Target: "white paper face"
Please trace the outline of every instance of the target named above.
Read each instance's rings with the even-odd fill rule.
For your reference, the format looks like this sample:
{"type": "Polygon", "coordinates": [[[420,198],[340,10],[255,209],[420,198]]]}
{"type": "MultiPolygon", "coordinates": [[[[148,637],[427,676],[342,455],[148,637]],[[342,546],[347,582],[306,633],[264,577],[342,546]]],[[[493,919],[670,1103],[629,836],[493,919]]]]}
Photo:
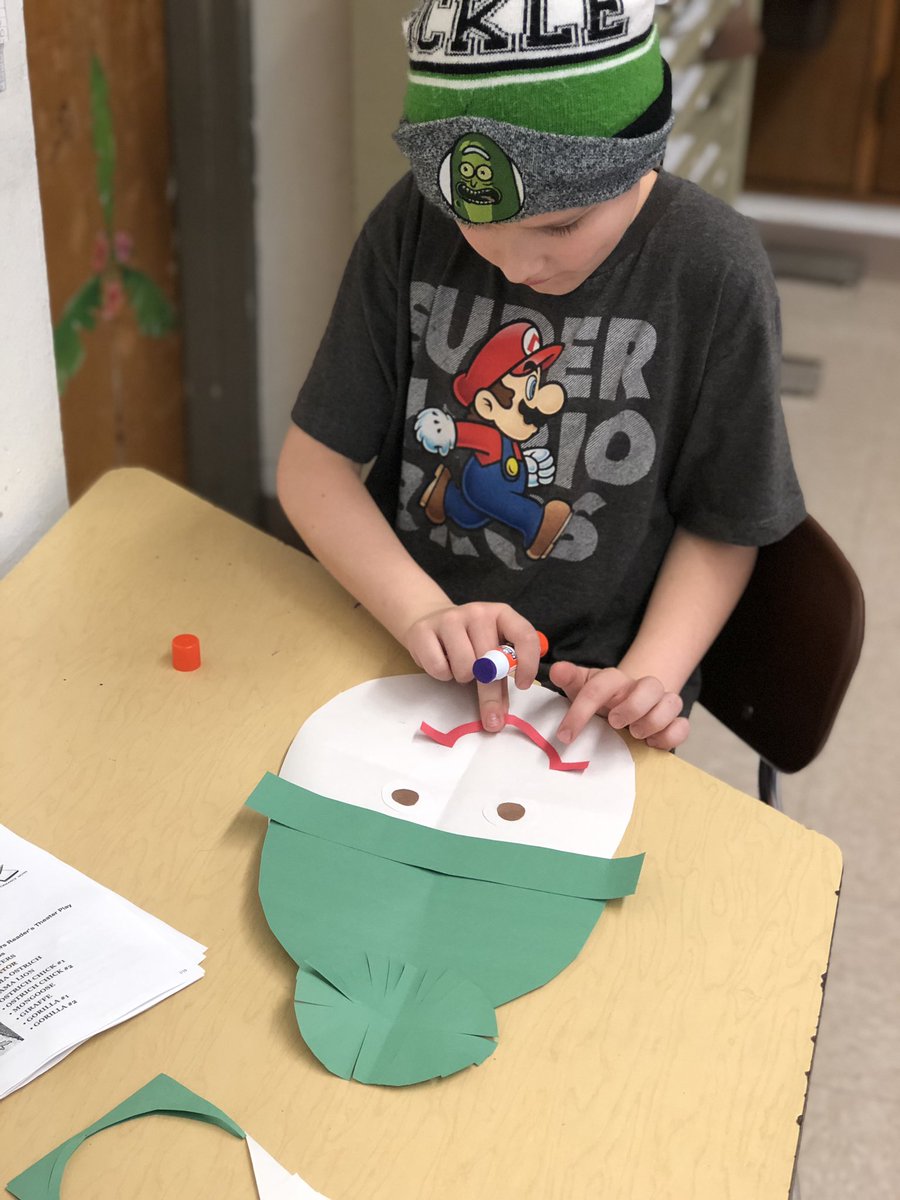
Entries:
{"type": "Polygon", "coordinates": [[[600,857],[613,857],[630,818],[634,799],[634,765],[626,744],[599,718],[594,718],[572,746],[564,747],[552,740],[568,703],[552,691],[535,686],[524,693],[510,686],[510,712],[526,721],[554,746],[564,761],[589,761],[588,767],[581,772],[551,770],[548,755],[519,730],[509,726],[496,735],[478,731],[460,737],[451,749],[418,732],[423,721],[444,733],[478,718],[474,689],[415,675],[370,681],[340,694],[311,715],[299,731],[282,763],[281,776],[317,794],[446,831],[493,840],[529,844],[600,857]]]}

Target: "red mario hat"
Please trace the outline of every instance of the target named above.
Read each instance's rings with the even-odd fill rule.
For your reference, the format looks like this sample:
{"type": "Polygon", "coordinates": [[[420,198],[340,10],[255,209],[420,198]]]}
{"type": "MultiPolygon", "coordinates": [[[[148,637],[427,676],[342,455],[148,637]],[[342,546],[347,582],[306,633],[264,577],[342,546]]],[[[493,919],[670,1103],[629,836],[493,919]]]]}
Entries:
{"type": "Polygon", "coordinates": [[[465,406],[471,405],[478,391],[490,387],[506,375],[527,375],[536,367],[548,367],[558,358],[564,348],[561,343],[542,346],[539,331],[526,321],[517,321],[504,326],[484,344],[474,357],[468,368],[454,379],[453,390],[458,401],[465,406]]]}

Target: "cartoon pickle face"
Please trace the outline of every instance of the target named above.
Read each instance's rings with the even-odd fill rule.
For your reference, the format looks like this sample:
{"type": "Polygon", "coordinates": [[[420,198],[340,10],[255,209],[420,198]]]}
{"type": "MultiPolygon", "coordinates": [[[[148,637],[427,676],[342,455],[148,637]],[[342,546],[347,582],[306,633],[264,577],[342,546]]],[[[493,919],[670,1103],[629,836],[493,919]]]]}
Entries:
{"type": "Polygon", "coordinates": [[[524,198],[521,176],[515,165],[501,148],[487,135],[473,132],[460,137],[442,164],[440,176],[441,191],[457,217],[470,223],[484,223],[509,219],[520,211],[524,198]]]}
{"type": "Polygon", "coordinates": [[[452,1073],[486,1058],[496,1048],[496,1007],[549,981],[576,956],[609,899],[634,890],[643,857],[610,860],[630,819],[634,797],[634,767],[625,743],[597,717],[562,758],[551,740],[566,703],[546,688],[514,693],[510,725],[496,735],[485,734],[475,719],[472,691],[417,675],[370,681],[337,696],[307,719],[285,757],[280,777],[266,776],[247,803],[270,818],[260,868],[260,896],[269,926],[299,967],[295,999],[296,1018],[309,1049],[335,1074],[369,1083],[406,1084],[452,1073]]]}

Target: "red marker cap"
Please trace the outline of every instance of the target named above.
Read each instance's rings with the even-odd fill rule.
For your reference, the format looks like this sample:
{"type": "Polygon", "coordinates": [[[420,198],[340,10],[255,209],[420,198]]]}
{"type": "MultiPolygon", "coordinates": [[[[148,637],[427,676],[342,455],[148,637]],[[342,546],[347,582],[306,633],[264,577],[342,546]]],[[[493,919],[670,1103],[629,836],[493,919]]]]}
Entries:
{"type": "Polygon", "coordinates": [[[549,643],[545,634],[540,631],[536,631],[539,641],[540,655],[542,658],[547,654],[549,647],[549,643]]]}
{"type": "Polygon", "coordinates": [[[193,671],[199,668],[201,664],[200,645],[199,638],[192,634],[182,634],[175,636],[172,640],[172,665],[175,670],[186,672],[193,671]]]}

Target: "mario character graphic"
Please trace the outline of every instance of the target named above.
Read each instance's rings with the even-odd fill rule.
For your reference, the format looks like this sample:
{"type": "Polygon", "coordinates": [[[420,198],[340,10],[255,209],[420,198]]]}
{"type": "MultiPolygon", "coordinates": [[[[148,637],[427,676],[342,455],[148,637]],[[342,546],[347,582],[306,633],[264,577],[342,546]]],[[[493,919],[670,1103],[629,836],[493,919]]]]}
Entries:
{"type": "Polygon", "coordinates": [[[524,198],[521,174],[503,150],[487,135],[473,132],[459,138],[441,166],[439,181],[442,193],[456,216],[466,222],[477,224],[511,219],[520,211],[524,198]]]}
{"type": "Polygon", "coordinates": [[[457,484],[449,467],[441,463],[418,502],[431,522],[439,526],[448,519],[463,530],[476,530],[495,520],[521,533],[526,556],[535,561],[548,557],[572,515],[571,505],[556,498],[543,503],[526,492],[552,482],[556,472],[552,454],[544,447],[521,449],[547,419],[559,412],[567,399],[560,384],[543,381],[543,374],[565,348],[560,344],[543,346],[537,329],[524,320],[505,325],[478,349],[467,370],[455,377],[452,388],[458,402],[475,413],[481,420],[456,420],[444,410],[429,407],[416,414],[415,435],[427,451],[446,457],[455,448],[472,450],[457,484]]]}

